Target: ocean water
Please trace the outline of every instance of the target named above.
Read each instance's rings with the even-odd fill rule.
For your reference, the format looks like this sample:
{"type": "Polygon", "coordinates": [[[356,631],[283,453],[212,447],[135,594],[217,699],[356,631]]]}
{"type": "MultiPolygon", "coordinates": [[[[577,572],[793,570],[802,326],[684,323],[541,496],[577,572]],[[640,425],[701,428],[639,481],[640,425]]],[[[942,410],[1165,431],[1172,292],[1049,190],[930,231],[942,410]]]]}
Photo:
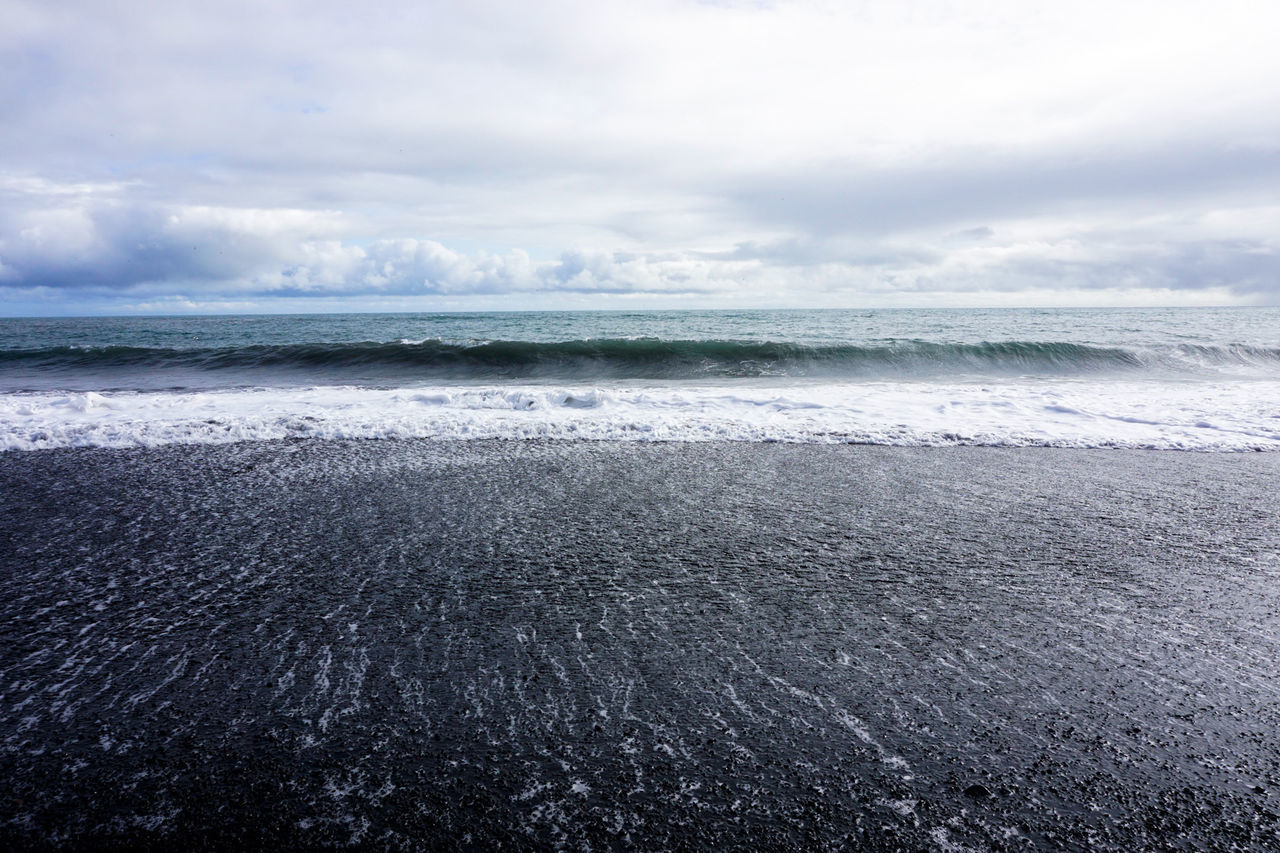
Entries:
{"type": "Polygon", "coordinates": [[[941,310],[600,312],[35,319],[0,319],[0,450],[86,446],[120,447],[293,438],[529,438],[674,441],[731,440],[874,444],[1105,447],[1228,451],[1280,449],[1280,309],[941,310]]]}

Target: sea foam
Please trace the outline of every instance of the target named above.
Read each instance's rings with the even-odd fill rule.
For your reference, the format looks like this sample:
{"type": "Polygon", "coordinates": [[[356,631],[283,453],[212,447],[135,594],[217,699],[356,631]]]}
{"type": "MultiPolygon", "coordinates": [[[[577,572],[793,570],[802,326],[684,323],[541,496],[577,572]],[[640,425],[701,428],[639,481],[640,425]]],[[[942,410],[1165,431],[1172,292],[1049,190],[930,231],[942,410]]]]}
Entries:
{"type": "Polygon", "coordinates": [[[1037,381],[990,383],[875,382],[760,386],[651,384],[643,386],[468,385],[378,389],[351,386],[185,392],[23,393],[0,395],[0,450],[27,450],[73,447],[128,447],[299,438],[340,439],[411,438],[444,440],[519,439],[667,441],[772,441],[814,443],[860,443],[915,446],[974,445],[1139,448],[1208,451],[1280,450],[1280,382],[1037,381]]]}

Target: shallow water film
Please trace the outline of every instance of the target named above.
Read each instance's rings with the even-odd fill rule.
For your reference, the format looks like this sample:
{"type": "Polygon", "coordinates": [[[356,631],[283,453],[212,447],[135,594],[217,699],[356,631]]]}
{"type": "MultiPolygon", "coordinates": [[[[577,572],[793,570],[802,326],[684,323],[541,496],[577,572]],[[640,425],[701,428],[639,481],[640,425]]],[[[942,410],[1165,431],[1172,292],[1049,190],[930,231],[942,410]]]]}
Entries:
{"type": "Polygon", "coordinates": [[[37,451],[0,457],[0,847],[244,848],[249,847],[668,849],[1263,849],[1280,845],[1280,599],[1279,456],[1025,449],[696,444],[290,442],[148,449],[37,451]]]}

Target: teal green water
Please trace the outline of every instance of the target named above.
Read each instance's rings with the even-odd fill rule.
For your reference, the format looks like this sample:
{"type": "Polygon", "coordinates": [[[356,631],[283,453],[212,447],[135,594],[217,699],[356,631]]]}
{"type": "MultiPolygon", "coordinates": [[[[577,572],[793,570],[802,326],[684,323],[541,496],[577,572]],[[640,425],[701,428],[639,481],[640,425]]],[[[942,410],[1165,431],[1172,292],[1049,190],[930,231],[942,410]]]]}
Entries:
{"type": "Polygon", "coordinates": [[[172,389],[317,385],[401,386],[435,382],[658,380],[745,381],[783,378],[866,379],[1105,376],[1280,378],[1280,309],[1065,309],[571,312],[23,319],[0,320],[0,391],[172,389]]]}
{"type": "Polygon", "coordinates": [[[259,315],[253,316],[0,319],[0,350],[61,346],[215,347],[435,339],[447,342],[470,343],[495,340],[553,342],[601,338],[651,337],[668,340],[722,340],[799,343],[807,345],[870,344],[914,339],[939,344],[1005,341],[1054,341],[1100,346],[1147,346],[1165,344],[1280,346],[1280,308],[1166,309],[935,309],[746,311],[541,312],[430,314],[259,315]]]}

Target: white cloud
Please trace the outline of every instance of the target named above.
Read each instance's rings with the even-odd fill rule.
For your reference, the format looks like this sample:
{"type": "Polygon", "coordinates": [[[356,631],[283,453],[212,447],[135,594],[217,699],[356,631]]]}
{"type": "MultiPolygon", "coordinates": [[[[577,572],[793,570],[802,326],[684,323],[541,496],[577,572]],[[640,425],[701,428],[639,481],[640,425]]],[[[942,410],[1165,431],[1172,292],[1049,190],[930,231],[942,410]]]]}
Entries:
{"type": "Polygon", "coordinates": [[[659,304],[664,297],[704,304],[904,304],[945,293],[952,302],[991,301],[993,293],[1023,305],[1076,300],[1082,291],[1108,303],[1131,303],[1127,290],[1167,302],[1200,303],[1202,290],[1228,301],[1276,301],[1280,293],[1280,206],[1220,209],[1197,215],[1125,216],[1122,210],[1109,215],[1015,217],[950,232],[927,228],[871,237],[813,228],[774,240],[752,240],[723,251],[672,250],[644,252],[578,248],[538,261],[522,249],[462,252],[435,240],[412,238],[342,239],[350,217],[323,211],[178,206],[132,200],[122,193],[93,186],[74,194],[61,184],[38,188],[23,185],[0,217],[0,284],[8,301],[56,304],[59,299],[97,301],[106,309],[137,305],[250,304],[341,305],[341,299],[419,309],[459,298],[477,304],[500,297],[532,304],[550,299],[642,297],[659,304]]]}

